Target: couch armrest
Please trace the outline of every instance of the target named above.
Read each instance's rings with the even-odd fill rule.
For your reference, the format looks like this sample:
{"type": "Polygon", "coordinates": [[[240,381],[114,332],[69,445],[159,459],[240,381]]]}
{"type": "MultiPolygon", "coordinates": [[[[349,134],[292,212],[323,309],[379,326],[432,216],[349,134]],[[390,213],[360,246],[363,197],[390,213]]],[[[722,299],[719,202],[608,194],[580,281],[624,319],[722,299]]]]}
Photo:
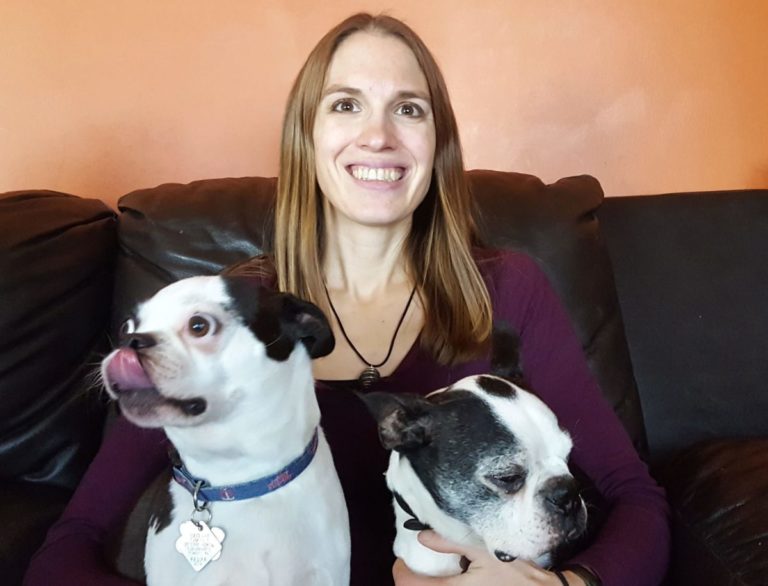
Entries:
{"type": "Polygon", "coordinates": [[[673,553],[669,584],[695,584],[699,586],[755,586],[768,584],[768,464],[768,438],[706,441],[683,451],[659,470],[658,477],[667,490],[672,508],[673,553]]]}
{"type": "Polygon", "coordinates": [[[0,480],[52,485],[74,489],[100,442],[103,410],[93,372],[99,356],[106,348],[105,328],[111,304],[112,279],[116,242],[116,215],[102,202],[51,191],[17,191],[0,195],[0,328],[3,334],[0,338],[0,480]]]}

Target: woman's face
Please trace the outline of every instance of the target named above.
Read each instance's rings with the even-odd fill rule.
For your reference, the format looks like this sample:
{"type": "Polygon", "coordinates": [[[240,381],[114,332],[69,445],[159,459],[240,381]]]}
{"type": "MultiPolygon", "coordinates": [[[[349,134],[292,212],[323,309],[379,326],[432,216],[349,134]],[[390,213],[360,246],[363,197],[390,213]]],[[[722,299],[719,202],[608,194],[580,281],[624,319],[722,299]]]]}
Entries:
{"type": "Polygon", "coordinates": [[[410,221],[413,212],[424,199],[431,181],[435,148],[435,128],[427,82],[411,50],[397,37],[359,31],[345,39],[337,49],[329,67],[313,130],[317,180],[324,197],[325,211],[340,225],[348,222],[369,226],[390,226],[410,221]]]}

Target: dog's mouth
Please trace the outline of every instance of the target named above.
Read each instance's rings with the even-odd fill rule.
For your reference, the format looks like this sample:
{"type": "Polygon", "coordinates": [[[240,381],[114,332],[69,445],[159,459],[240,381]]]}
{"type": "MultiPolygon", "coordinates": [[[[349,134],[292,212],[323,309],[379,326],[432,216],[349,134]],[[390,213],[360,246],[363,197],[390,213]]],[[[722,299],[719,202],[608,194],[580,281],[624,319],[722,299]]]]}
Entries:
{"type": "Polygon", "coordinates": [[[154,389],[154,385],[145,369],[137,352],[130,348],[120,348],[109,357],[104,372],[107,387],[114,398],[119,398],[122,393],[129,391],[145,390],[154,389]]]}
{"type": "Polygon", "coordinates": [[[143,420],[158,415],[160,408],[169,407],[188,416],[198,416],[205,412],[207,405],[205,399],[197,398],[182,400],[165,397],[155,388],[136,389],[121,391],[117,398],[123,412],[132,417],[143,420]]]}
{"type": "Polygon", "coordinates": [[[164,396],[152,381],[144,366],[138,353],[130,348],[121,348],[112,354],[109,358],[104,369],[104,376],[108,391],[113,398],[117,400],[124,414],[136,422],[148,423],[146,419],[155,419],[162,412],[163,408],[170,408],[187,416],[199,416],[207,410],[207,403],[204,398],[178,399],[164,396]]]}

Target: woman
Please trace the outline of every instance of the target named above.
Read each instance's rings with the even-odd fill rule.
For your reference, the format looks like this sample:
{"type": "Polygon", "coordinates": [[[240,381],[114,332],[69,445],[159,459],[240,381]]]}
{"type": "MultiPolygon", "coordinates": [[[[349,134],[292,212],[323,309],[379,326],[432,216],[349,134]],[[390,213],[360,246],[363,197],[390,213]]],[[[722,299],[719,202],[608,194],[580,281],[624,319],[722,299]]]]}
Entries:
{"type": "MultiPolygon", "coordinates": [[[[353,15],[329,32],[310,54],[291,91],[284,123],[273,258],[258,258],[231,269],[232,273],[261,275],[275,286],[313,301],[334,315],[335,351],[314,365],[324,426],[347,498],[353,542],[352,580],[355,585],[391,584],[393,575],[397,586],[484,585],[496,584],[573,586],[594,583],[622,586],[658,584],[664,572],[669,538],[665,502],[591,377],[568,319],[540,270],[523,255],[476,248],[469,192],[465,179],[456,124],[441,74],[429,52],[415,33],[394,18],[353,15]],[[494,318],[511,323],[520,334],[528,381],[552,408],[576,441],[571,461],[589,475],[611,508],[607,519],[592,545],[575,557],[568,568],[550,571],[522,561],[503,563],[481,551],[459,548],[426,531],[421,538],[428,547],[464,554],[471,562],[467,573],[443,580],[414,576],[401,562],[392,560],[393,520],[390,499],[382,478],[387,456],[379,446],[373,421],[349,390],[361,388],[426,393],[467,375],[489,371],[487,343],[494,318]]],[[[119,524],[144,486],[166,463],[158,434],[139,430],[119,421],[59,523],[54,527],[28,575],[28,584],[41,584],[50,579],[44,568],[55,567],[57,584],[126,584],[104,570],[100,558],[103,538],[119,524]]]]}

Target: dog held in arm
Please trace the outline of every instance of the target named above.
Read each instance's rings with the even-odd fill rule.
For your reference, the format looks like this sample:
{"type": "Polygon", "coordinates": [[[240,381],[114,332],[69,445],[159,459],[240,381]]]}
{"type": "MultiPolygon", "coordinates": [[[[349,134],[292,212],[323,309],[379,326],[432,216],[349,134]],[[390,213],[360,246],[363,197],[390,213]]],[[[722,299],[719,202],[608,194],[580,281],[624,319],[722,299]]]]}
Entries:
{"type": "Polygon", "coordinates": [[[454,554],[438,553],[422,545],[417,538],[418,530],[430,528],[454,543],[484,548],[503,563],[522,558],[547,568],[557,550],[578,539],[586,529],[586,507],[566,463],[573,444],[568,434],[559,427],[554,413],[538,398],[510,380],[523,380],[517,362],[517,336],[510,331],[497,329],[494,335],[494,370],[505,376],[473,375],[423,397],[414,394],[372,393],[359,395],[377,420],[382,446],[392,450],[385,481],[393,494],[396,522],[395,554],[414,572],[430,576],[448,576],[462,573],[467,561],[454,554]]]}
{"type": "Polygon", "coordinates": [[[349,584],[350,540],[346,506],[330,451],[322,431],[310,360],[328,354],[334,347],[333,333],[320,309],[309,303],[259,286],[249,277],[191,277],[169,285],[143,304],[124,325],[120,346],[102,361],[102,380],[128,420],[142,427],[163,427],[180,460],[144,494],[131,517],[115,554],[118,571],[151,586],[185,584],[204,585],[336,586],[349,584]]]}

